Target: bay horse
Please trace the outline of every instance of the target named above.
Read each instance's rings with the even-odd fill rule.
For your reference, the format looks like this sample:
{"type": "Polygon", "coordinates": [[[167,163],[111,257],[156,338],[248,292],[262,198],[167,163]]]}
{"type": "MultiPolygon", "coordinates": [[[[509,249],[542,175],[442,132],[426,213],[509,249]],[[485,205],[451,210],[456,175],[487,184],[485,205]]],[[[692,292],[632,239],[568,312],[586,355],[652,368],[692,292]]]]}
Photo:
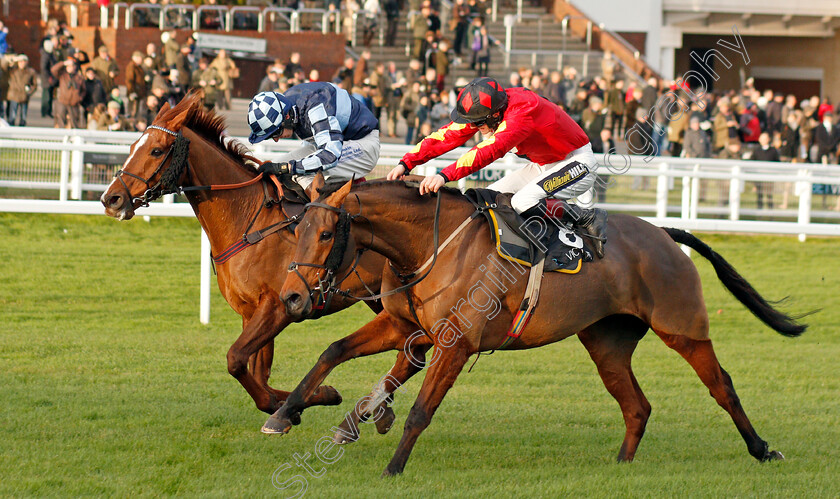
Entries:
{"type": "MultiPolygon", "coordinates": [[[[499,258],[484,219],[470,220],[476,209],[458,190],[443,188],[436,196],[419,196],[417,185],[400,181],[372,181],[354,187],[349,183],[337,189],[322,190],[323,195],[309,206],[296,232],[298,243],[293,266],[281,290],[288,314],[306,316],[313,302],[308,291],[334,269],[324,263],[331,257],[343,273],[354,251],[368,249],[387,258],[391,267],[382,275],[383,312],[359,330],[332,344],[264,427],[265,432],[285,433],[298,421],[304,402],[335,366],[350,359],[397,348],[407,353],[436,346],[432,360],[417,365],[429,368],[419,393],[405,423],[404,434],[383,475],[401,474],[416,441],[472,354],[498,349],[506,339],[507,332],[523,298],[528,272],[499,258]],[[448,247],[436,249],[439,237],[456,234],[448,247]],[[336,258],[333,246],[342,247],[345,254],[336,258]],[[418,271],[431,262],[431,270],[418,271]],[[339,230],[347,222],[351,230],[339,230]]],[[[784,458],[759,437],[743,409],[729,376],[718,362],[709,335],[709,323],[697,269],[676,243],[687,244],[712,263],[720,280],[735,297],[769,327],[786,336],[799,336],[807,327],[769,305],[735,269],[701,240],[681,230],[658,228],[634,216],[615,214],[609,218],[609,245],[605,258],[584,264],[579,274],[545,274],[539,303],[522,334],[507,347],[513,350],[535,348],[577,335],[595,363],[606,388],[619,403],[627,429],[617,457],[619,461],[633,461],[652,409],[631,370],[631,355],[649,328],[690,364],[718,404],[729,414],[752,455],[761,462],[784,458]]],[[[421,368],[393,370],[367,399],[362,416],[372,415],[377,405],[421,368]]]]}
{"type": "MultiPolygon", "coordinates": [[[[127,160],[101,198],[106,214],[120,220],[132,219],[136,209],[168,191],[183,190],[210,242],[213,255],[220,255],[243,239],[244,234],[287,221],[287,217],[278,207],[266,208],[267,189],[273,189],[247,162],[253,159],[242,144],[223,139],[225,127],[224,117],[203,109],[201,92],[190,94],[172,109],[166,103],[151,125],[131,147],[127,160]],[[188,139],[186,150],[176,151],[176,142],[188,139]],[[200,186],[238,187],[233,189],[207,189],[200,186]],[[178,155],[187,156],[178,165],[178,155]]],[[[259,409],[270,414],[276,411],[285,400],[289,392],[273,389],[268,384],[273,357],[273,339],[295,319],[287,313],[278,293],[291,257],[296,241],[290,230],[277,230],[260,243],[247,246],[224,263],[216,265],[218,285],[225,300],[242,318],[243,331],[227,353],[228,372],[242,384],[259,409]]],[[[348,277],[348,285],[358,293],[366,292],[365,286],[378,290],[385,257],[371,253],[360,258],[357,274],[348,277]]],[[[335,405],[341,403],[341,395],[333,387],[325,386],[315,390],[307,400],[306,405],[335,405]]],[[[323,314],[330,314],[348,307],[357,301],[339,296],[331,301],[323,314]]],[[[382,309],[378,303],[369,303],[375,313],[382,309]]],[[[391,426],[384,422],[377,427],[382,432],[391,426]]]]}

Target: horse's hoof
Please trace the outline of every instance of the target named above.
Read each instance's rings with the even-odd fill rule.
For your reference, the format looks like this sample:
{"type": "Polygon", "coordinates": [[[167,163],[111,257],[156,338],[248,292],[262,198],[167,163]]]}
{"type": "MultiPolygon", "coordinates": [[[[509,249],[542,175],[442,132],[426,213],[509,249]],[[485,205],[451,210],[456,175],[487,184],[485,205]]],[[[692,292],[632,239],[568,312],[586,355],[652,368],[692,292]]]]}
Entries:
{"type": "Polygon", "coordinates": [[[319,386],[313,394],[313,397],[317,403],[312,405],[332,406],[341,404],[343,402],[343,398],[337,390],[331,386],[319,386]]]}
{"type": "Polygon", "coordinates": [[[359,427],[358,422],[355,432],[350,429],[346,417],[339,426],[339,431],[336,431],[333,438],[333,442],[338,445],[343,445],[356,442],[358,439],[359,431],[359,427]],[[351,437],[356,434],[356,438],[351,437]]]}
{"type": "Polygon", "coordinates": [[[288,419],[276,417],[277,416],[272,415],[261,428],[261,432],[265,434],[287,434],[291,428],[293,422],[288,419]]]}
{"type": "Polygon", "coordinates": [[[291,424],[296,426],[301,424],[301,415],[300,411],[295,413],[291,414],[289,420],[290,418],[291,424]]]}
{"type": "Polygon", "coordinates": [[[381,476],[383,478],[396,476],[402,473],[402,471],[393,469],[389,466],[383,472],[381,476]]]}
{"type": "Polygon", "coordinates": [[[395,419],[395,414],[391,407],[386,406],[384,409],[384,413],[375,422],[378,433],[383,435],[387,433],[392,427],[394,423],[395,419]]]}
{"type": "Polygon", "coordinates": [[[767,453],[762,461],[764,462],[771,461],[781,460],[785,460],[785,458],[781,452],[777,451],[773,450],[775,451],[770,451],[767,453]]]}

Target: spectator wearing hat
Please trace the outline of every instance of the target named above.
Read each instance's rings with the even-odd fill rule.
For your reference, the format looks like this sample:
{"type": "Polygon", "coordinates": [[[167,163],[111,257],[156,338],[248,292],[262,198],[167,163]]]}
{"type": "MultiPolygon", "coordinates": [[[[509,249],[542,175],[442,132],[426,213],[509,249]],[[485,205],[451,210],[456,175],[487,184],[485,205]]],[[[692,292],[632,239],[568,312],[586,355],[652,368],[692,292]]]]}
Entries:
{"type": "Polygon", "coordinates": [[[717,103],[718,111],[713,121],[713,126],[714,150],[718,152],[725,148],[731,139],[738,139],[739,122],[735,115],[732,111],[729,99],[725,98],[721,98],[717,103]]]}
{"type": "Polygon", "coordinates": [[[133,126],[131,124],[120,112],[120,104],[114,100],[107,103],[107,112],[99,117],[97,124],[97,130],[120,131],[129,131],[133,130],[133,126]]]}
{"type": "Polygon", "coordinates": [[[51,72],[58,82],[58,86],[54,111],[56,127],[65,129],[69,123],[72,128],[85,128],[85,117],[81,103],[84,97],[86,88],[84,78],[78,70],[78,64],[76,59],[70,57],[56,64],[51,68],[51,72]]]}
{"type": "Polygon", "coordinates": [[[98,55],[93,60],[91,64],[101,82],[106,94],[110,94],[111,90],[116,86],[114,80],[119,73],[119,69],[117,63],[110,55],[108,49],[105,45],[101,45],[98,49],[98,55]]]}
{"type": "Polygon", "coordinates": [[[142,67],[143,55],[140,51],[134,51],[131,60],[127,65],[125,73],[125,82],[128,99],[128,117],[135,117],[137,113],[140,103],[145,99],[147,94],[145,77],[145,73],[142,67]]]}
{"type": "Polygon", "coordinates": [[[36,90],[38,85],[38,77],[36,72],[28,64],[28,58],[25,54],[16,57],[16,65],[10,69],[8,100],[9,105],[8,116],[9,123],[13,126],[26,126],[26,122],[29,100],[36,90]]]}
{"type": "Polygon", "coordinates": [[[205,94],[204,103],[205,108],[212,109],[216,104],[218,96],[219,77],[215,68],[209,66],[209,61],[203,57],[199,61],[199,67],[193,74],[191,84],[191,88],[199,88],[203,89],[205,94]]]}
{"type": "Polygon", "coordinates": [[[233,60],[227,56],[227,50],[220,49],[217,55],[211,63],[210,66],[216,69],[219,79],[219,96],[218,103],[220,109],[225,109],[229,110],[232,96],[232,92],[234,85],[234,80],[240,77],[239,69],[233,60]]]}
{"type": "Polygon", "coordinates": [[[163,52],[163,58],[166,68],[171,68],[175,67],[177,58],[180,51],[181,46],[175,39],[175,31],[161,33],[161,40],[164,45],[163,52]]]}

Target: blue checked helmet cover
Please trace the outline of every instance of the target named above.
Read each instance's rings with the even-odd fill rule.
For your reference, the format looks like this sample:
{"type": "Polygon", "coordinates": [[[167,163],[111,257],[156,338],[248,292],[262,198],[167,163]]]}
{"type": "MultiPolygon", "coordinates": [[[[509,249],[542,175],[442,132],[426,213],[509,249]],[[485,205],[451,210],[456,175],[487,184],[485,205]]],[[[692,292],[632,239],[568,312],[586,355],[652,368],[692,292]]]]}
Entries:
{"type": "Polygon", "coordinates": [[[271,91],[258,93],[252,100],[249,106],[248,117],[248,123],[251,129],[251,133],[249,137],[249,143],[256,144],[270,137],[279,129],[283,126],[284,118],[290,111],[293,104],[290,100],[281,94],[271,91]]]}

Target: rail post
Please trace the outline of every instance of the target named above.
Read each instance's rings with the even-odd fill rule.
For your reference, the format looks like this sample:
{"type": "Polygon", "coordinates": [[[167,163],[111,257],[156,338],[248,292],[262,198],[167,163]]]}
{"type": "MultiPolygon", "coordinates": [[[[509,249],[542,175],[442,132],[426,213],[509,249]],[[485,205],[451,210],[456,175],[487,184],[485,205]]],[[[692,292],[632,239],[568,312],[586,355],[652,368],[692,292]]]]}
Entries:
{"type": "MultiPolygon", "coordinates": [[[[812,182],[807,178],[811,176],[811,172],[805,168],[799,170],[797,177],[801,180],[796,183],[797,187],[796,192],[799,196],[798,219],[798,224],[809,224],[811,216],[812,188],[812,182]]],[[[798,238],[800,242],[806,242],[806,234],[799,234],[798,238]]]]}
{"type": "MultiPolygon", "coordinates": [[[[68,199],[69,178],[70,164],[70,151],[66,150],[62,150],[60,154],[60,162],[59,197],[60,201],[67,201],[68,199]]],[[[70,142],[70,136],[66,136],[62,139],[62,143],[66,144],[70,142]]]]}
{"type": "Polygon", "coordinates": [[[729,219],[733,221],[739,220],[740,214],[741,191],[742,187],[741,179],[737,178],[741,173],[741,169],[739,165],[732,166],[732,179],[730,180],[729,199],[729,204],[730,212],[729,219]]]}
{"type": "Polygon", "coordinates": [[[663,218],[667,217],[668,189],[668,177],[666,174],[668,170],[668,165],[665,163],[661,163],[659,167],[660,174],[657,178],[656,212],[657,218],[663,218]]]}
{"type": "MultiPolygon", "coordinates": [[[[78,200],[82,198],[82,184],[84,167],[83,160],[83,151],[79,148],[75,148],[70,154],[70,167],[71,177],[70,181],[71,191],[71,198],[78,200]]],[[[79,136],[75,136],[71,138],[71,143],[78,145],[85,143],[83,137],[79,136]]]]}
{"type": "Polygon", "coordinates": [[[210,288],[212,276],[211,275],[211,265],[210,261],[211,249],[209,239],[202,228],[201,235],[200,292],[200,322],[203,324],[209,324],[210,320],[210,288]]]}

